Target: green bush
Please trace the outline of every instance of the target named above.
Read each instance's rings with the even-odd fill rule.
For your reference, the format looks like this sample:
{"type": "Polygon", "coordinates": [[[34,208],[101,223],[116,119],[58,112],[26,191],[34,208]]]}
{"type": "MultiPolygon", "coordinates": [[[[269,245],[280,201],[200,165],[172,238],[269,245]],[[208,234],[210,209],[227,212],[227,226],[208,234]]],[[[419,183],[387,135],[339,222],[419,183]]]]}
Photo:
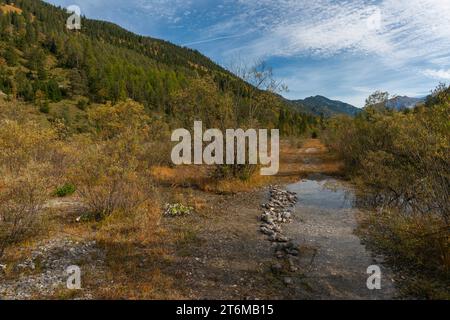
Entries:
{"type": "Polygon", "coordinates": [[[67,183],[62,186],[57,188],[55,194],[59,197],[64,197],[66,196],[71,195],[76,192],[76,188],[73,184],[67,183]]]}
{"type": "Polygon", "coordinates": [[[221,180],[232,179],[236,178],[244,181],[248,181],[255,173],[258,169],[257,165],[248,164],[242,165],[235,164],[233,165],[217,165],[210,176],[214,179],[221,180]]]}
{"type": "Polygon", "coordinates": [[[45,114],[48,114],[50,112],[50,108],[48,102],[43,103],[39,108],[39,111],[45,114]]]}

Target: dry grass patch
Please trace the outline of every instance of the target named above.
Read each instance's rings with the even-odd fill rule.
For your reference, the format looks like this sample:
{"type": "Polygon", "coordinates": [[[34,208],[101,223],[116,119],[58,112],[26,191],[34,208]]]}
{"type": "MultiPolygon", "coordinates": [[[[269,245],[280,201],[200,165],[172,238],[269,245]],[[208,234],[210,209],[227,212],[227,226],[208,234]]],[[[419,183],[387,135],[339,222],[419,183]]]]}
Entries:
{"type": "Polygon", "coordinates": [[[210,180],[205,182],[202,186],[202,190],[221,194],[230,194],[242,192],[248,192],[253,191],[258,188],[266,186],[274,181],[272,177],[266,176],[262,176],[258,174],[253,174],[248,180],[244,180],[236,178],[232,178],[221,180],[210,179],[210,180]]]}
{"type": "Polygon", "coordinates": [[[160,202],[155,198],[153,201],[133,212],[114,212],[96,224],[97,231],[95,237],[100,248],[104,251],[105,255],[103,278],[99,285],[94,275],[88,276],[86,280],[87,285],[93,288],[95,298],[100,299],[178,299],[182,298],[173,288],[174,279],[172,275],[166,271],[170,261],[168,246],[171,241],[171,236],[159,226],[161,217],[160,202]]]}
{"type": "Polygon", "coordinates": [[[211,172],[214,168],[210,166],[178,166],[173,168],[167,167],[153,167],[151,171],[152,178],[161,185],[173,187],[193,187],[208,192],[222,194],[226,194],[242,192],[248,192],[271,183],[272,181],[271,177],[259,175],[259,171],[258,171],[248,179],[244,180],[237,178],[230,178],[218,179],[211,176],[211,172]]]}
{"type": "Polygon", "coordinates": [[[200,188],[207,179],[209,167],[205,166],[183,165],[181,166],[172,167],[162,166],[156,166],[152,167],[151,171],[151,175],[154,180],[161,185],[175,187],[196,187],[200,188]]]}

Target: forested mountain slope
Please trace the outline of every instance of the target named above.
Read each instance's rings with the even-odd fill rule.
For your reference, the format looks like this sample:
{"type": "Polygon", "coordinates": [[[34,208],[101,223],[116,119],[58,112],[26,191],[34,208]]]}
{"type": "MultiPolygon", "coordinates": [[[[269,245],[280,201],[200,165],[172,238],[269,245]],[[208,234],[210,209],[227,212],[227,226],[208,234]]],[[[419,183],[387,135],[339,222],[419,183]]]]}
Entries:
{"type": "MultiPolygon", "coordinates": [[[[148,112],[161,115],[167,122],[179,123],[194,117],[211,119],[209,125],[224,124],[224,114],[235,122],[248,122],[249,111],[258,105],[257,124],[271,127],[280,127],[287,134],[295,134],[304,132],[315,123],[314,117],[305,115],[289,107],[279,96],[255,88],[229,72],[195,50],[180,47],[165,41],[133,34],[112,23],[83,18],[81,31],[72,31],[65,28],[68,15],[64,9],[37,0],[0,1],[0,90],[11,99],[18,99],[37,105],[42,112],[54,117],[61,116],[61,101],[70,100],[80,110],[65,112],[65,117],[82,118],[84,108],[93,104],[114,103],[127,99],[132,99],[144,105],[148,112]]],[[[82,121],[78,121],[77,130],[82,130],[82,121]]]]}
{"type": "Polygon", "coordinates": [[[335,100],[331,100],[325,97],[317,95],[319,96],[309,97],[302,100],[295,100],[291,102],[301,111],[315,115],[322,115],[326,117],[329,117],[340,114],[343,114],[351,116],[355,116],[361,112],[361,109],[346,103],[339,101],[335,100]]]}

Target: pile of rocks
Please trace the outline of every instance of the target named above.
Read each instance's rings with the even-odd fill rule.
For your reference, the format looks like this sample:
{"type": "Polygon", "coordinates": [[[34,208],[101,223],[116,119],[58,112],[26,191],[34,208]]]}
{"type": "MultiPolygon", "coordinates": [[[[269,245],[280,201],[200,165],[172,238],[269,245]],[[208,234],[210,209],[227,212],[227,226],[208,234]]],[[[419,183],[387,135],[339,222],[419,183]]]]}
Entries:
{"type": "Polygon", "coordinates": [[[2,279],[0,274],[0,299],[29,299],[37,297],[49,297],[59,289],[65,288],[66,283],[69,276],[66,272],[67,267],[78,264],[82,261],[84,266],[80,266],[83,275],[84,267],[88,265],[96,270],[101,269],[104,259],[102,252],[97,246],[96,241],[79,242],[65,238],[57,238],[41,244],[31,253],[30,257],[14,266],[13,270],[17,276],[12,279],[2,279]]]}
{"type": "MultiPolygon", "coordinates": [[[[283,234],[282,225],[291,222],[295,205],[298,199],[295,193],[274,186],[270,188],[270,198],[268,203],[262,204],[263,214],[262,212],[261,219],[262,223],[260,229],[262,233],[268,236],[268,240],[273,243],[275,257],[280,260],[284,258],[287,263],[289,272],[296,272],[298,269],[295,262],[296,259],[299,255],[299,250],[292,240],[287,237],[283,234]]],[[[274,273],[281,274],[285,269],[281,263],[277,262],[272,266],[272,270],[274,273]]],[[[292,279],[288,277],[283,280],[287,285],[292,284],[292,279]]]]}
{"type": "Polygon", "coordinates": [[[269,241],[273,242],[284,243],[290,242],[288,238],[282,234],[282,230],[281,225],[290,222],[291,220],[294,207],[297,201],[297,197],[295,193],[282,189],[276,186],[270,187],[270,198],[269,202],[262,205],[263,211],[261,218],[262,223],[260,229],[262,233],[268,236],[269,241]]]}

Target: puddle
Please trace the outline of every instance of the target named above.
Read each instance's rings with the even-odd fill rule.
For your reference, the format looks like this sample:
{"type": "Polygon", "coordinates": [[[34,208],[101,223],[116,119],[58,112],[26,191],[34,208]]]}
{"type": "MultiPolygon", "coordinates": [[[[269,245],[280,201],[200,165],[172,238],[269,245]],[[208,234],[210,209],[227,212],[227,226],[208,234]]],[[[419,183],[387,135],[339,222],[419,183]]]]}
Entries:
{"type": "Polygon", "coordinates": [[[320,299],[392,299],[395,295],[392,272],[381,264],[383,258],[373,256],[364,246],[354,232],[358,225],[356,217],[358,210],[355,206],[355,196],[350,185],[334,178],[321,175],[311,175],[308,179],[289,185],[287,189],[297,193],[298,201],[292,224],[286,225],[285,234],[297,243],[304,249],[299,258],[299,268],[303,270],[307,286],[312,289],[308,291],[299,289],[299,298],[320,299]],[[381,290],[368,290],[367,285],[367,268],[372,265],[379,265],[382,271],[382,285],[381,290]]]}
{"type": "Polygon", "coordinates": [[[336,210],[353,208],[354,196],[352,190],[341,182],[329,177],[321,176],[315,180],[304,180],[298,183],[288,186],[288,190],[296,193],[301,196],[299,199],[299,205],[303,206],[314,207],[325,209],[338,209],[336,210]]]}

